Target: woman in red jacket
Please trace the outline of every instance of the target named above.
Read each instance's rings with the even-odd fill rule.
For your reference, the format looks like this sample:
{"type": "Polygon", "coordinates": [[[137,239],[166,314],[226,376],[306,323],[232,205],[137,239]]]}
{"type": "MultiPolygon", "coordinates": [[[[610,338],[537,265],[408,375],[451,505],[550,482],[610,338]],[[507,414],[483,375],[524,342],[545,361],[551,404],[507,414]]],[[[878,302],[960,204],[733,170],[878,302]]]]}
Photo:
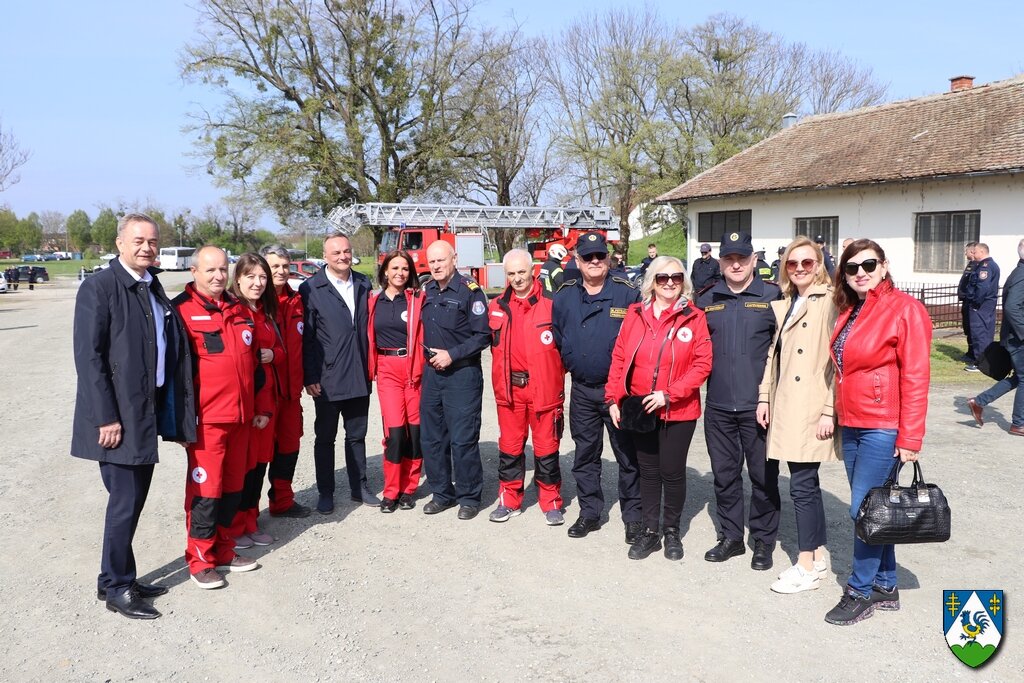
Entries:
{"type": "Polygon", "coordinates": [[[240,256],[234,270],[234,278],[231,289],[253,319],[253,344],[257,350],[259,366],[256,375],[256,403],[258,408],[252,424],[254,428],[250,433],[245,480],[238,511],[231,527],[236,550],[272,544],[274,537],[260,529],[257,522],[262,484],[269,462],[273,459],[275,424],[279,399],[280,377],[287,372],[287,363],[281,336],[275,321],[277,313],[277,298],[273,287],[270,267],[264,258],[254,253],[245,253],[240,256]]]}
{"type": "Polygon", "coordinates": [[[383,461],[384,487],[380,508],[382,513],[392,513],[399,507],[405,511],[415,506],[413,498],[418,486],[422,463],[419,408],[423,359],[421,314],[423,299],[412,258],[405,251],[392,251],[386,255],[378,271],[378,280],[383,290],[371,296],[368,307],[369,373],[371,381],[376,379],[385,436],[383,461]]]}
{"type": "MultiPolygon", "coordinates": [[[[930,374],[929,360],[932,325],[923,304],[893,287],[884,251],[873,240],[859,239],[850,244],[843,252],[837,270],[837,285],[834,296],[839,315],[831,341],[832,357],[836,370],[835,408],[842,431],[842,453],[851,487],[851,517],[855,518],[868,489],[884,484],[898,456],[902,462],[916,461],[924,438],[930,374]]],[[[867,545],[855,536],[851,576],[840,602],[824,618],[831,624],[849,625],[872,616],[875,609],[899,610],[894,545],[867,545]]]]}
{"type": "Polygon", "coordinates": [[[673,561],[683,557],[679,525],[686,494],[686,460],[700,410],[699,389],[710,373],[712,362],[712,347],[704,313],[689,303],[691,287],[681,262],[674,257],[662,256],[653,260],[644,278],[642,289],[643,301],[629,306],[613,351],[606,389],[606,396],[612,421],[618,428],[623,400],[628,396],[642,396],[644,411],[657,414],[656,428],[650,432],[630,431],[636,450],[640,473],[640,490],[644,530],[628,552],[629,559],[643,559],[662,547],[659,526],[663,489],[665,557],[673,561]]]}

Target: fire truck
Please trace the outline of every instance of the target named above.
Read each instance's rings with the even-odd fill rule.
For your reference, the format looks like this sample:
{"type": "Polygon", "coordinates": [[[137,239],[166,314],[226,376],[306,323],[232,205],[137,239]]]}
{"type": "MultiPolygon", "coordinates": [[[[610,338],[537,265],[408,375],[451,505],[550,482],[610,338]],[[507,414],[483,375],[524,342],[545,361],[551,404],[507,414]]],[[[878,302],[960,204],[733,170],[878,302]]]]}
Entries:
{"type": "MultiPolygon", "coordinates": [[[[520,229],[524,231],[527,249],[536,261],[546,260],[549,246],[560,244],[572,251],[579,236],[588,231],[599,231],[613,244],[620,238],[611,207],[600,206],[578,207],[560,206],[538,207],[379,203],[367,203],[337,207],[328,214],[327,220],[335,229],[350,235],[363,226],[381,226],[389,228],[380,241],[377,262],[381,263],[385,254],[401,248],[411,254],[421,281],[430,276],[425,251],[434,241],[443,240],[451,244],[457,253],[459,270],[485,287],[500,287],[504,285],[504,273],[500,262],[489,262],[486,254],[498,252],[490,235],[493,230],[520,229]]],[[[535,273],[540,269],[540,263],[535,263],[535,273]]]]}

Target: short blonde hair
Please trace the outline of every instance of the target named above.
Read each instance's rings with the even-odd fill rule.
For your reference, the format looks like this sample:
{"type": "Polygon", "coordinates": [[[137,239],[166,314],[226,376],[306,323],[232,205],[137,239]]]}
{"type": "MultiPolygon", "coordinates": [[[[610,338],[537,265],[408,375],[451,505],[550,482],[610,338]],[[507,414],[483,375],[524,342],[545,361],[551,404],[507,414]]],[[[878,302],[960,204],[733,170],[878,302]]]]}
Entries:
{"type": "Polygon", "coordinates": [[[825,284],[831,281],[824,263],[824,256],[822,247],[806,236],[799,236],[787,246],[779,262],[779,286],[786,297],[791,298],[796,296],[796,288],[789,279],[787,265],[791,253],[795,250],[802,247],[809,247],[813,249],[819,267],[811,284],[825,284]]]}
{"type": "Polygon", "coordinates": [[[674,264],[684,276],[684,282],[682,288],[681,296],[685,298],[689,299],[692,292],[692,284],[681,261],[677,258],[672,256],[663,255],[657,257],[651,262],[646,271],[641,288],[641,292],[644,302],[648,302],[652,299],[654,288],[654,282],[655,274],[666,266],[674,264]]]}

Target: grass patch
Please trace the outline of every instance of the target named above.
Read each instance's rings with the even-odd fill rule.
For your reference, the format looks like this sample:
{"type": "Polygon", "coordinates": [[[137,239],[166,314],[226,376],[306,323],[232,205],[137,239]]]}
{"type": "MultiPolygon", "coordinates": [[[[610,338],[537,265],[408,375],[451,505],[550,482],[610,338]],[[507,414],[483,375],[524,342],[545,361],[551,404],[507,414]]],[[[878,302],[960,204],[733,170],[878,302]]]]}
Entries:
{"type": "Polygon", "coordinates": [[[966,338],[961,334],[933,339],[930,359],[931,363],[931,380],[933,384],[960,384],[984,386],[993,382],[990,378],[980,373],[970,373],[964,371],[965,363],[959,359],[967,350],[966,338]]]}
{"type": "Polygon", "coordinates": [[[8,260],[0,260],[0,272],[12,266],[19,266],[24,265],[45,267],[50,277],[66,275],[77,276],[80,269],[84,266],[86,270],[91,272],[94,266],[103,262],[98,259],[73,260],[38,262],[33,262],[25,263],[17,259],[12,259],[8,260]]]}
{"type": "Polygon", "coordinates": [[[659,232],[640,239],[630,241],[628,265],[638,265],[647,255],[647,244],[652,243],[657,245],[659,255],[674,256],[684,261],[686,260],[686,238],[683,232],[677,228],[668,227],[659,232]]]}

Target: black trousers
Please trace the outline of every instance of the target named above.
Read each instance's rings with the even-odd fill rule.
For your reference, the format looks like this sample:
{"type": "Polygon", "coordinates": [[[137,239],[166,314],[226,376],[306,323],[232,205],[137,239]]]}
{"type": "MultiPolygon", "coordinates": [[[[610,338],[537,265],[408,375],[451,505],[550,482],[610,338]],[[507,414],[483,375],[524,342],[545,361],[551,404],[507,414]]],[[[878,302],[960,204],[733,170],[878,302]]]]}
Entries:
{"type": "Polygon", "coordinates": [[[819,479],[819,462],[788,462],[790,477],[790,494],[795,512],[799,551],[813,551],[826,543],[826,523],[819,479]]]}
{"type": "Polygon", "coordinates": [[[775,544],[778,529],[781,504],[778,483],[778,461],[766,459],[765,430],[757,424],[755,410],[735,412],[717,409],[709,406],[705,412],[705,436],[714,478],[717,514],[719,523],[719,539],[744,540],[744,502],[742,472],[745,461],[751,485],[749,520],[750,536],[769,545],[775,544]]]}
{"type": "Polygon", "coordinates": [[[480,364],[475,362],[457,368],[438,371],[430,367],[424,367],[420,405],[420,438],[425,474],[435,502],[449,504],[457,501],[459,505],[478,508],[481,504],[483,481],[483,470],[479,446],[482,408],[483,376],[480,364]]]}
{"type": "Polygon", "coordinates": [[[137,576],[135,559],[132,547],[133,538],[148,494],[154,470],[154,465],[126,465],[101,462],[99,466],[102,481],[109,494],[105,520],[101,556],[101,570],[97,582],[98,589],[107,591],[109,595],[116,595],[128,588],[137,576]]]}
{"type": "Polygon", "coordinates": [[[612,450],[618,464],[618,482],[620,509],[623,522],[641,521],[640,491],[637,458],[632,439],[626,433],[613,426],[604,397],[604,387],[588,387],[573,380],[571,388],[569,411],[570,432],[575,444],[575,453],[572,471],[577,484],[577,494],[581,516],[590,519],[601,519],[604,506],[604,498],[601,482],[601,461],[604,431],[607,430],[612,450]]]}
{"type": "Polygon", "coordinates": [[[315,471],[318,493],[323,496],[333,496],[335,489],[335,446],[340,416],[345,430],[344,446],[346,469],[353,497],[361,497],[362,488],[366,483],[366,458],[365,439],[367,430],[370,396],[334,401],[321,397],[315,399],[314,448],[315,471]]]}
{"type": "Polygon", "coordinates": [[[966,337],[967,347],[967,355],[974,359],[974,349],[973,345],[970,318],[970,308],[969,304],[965,302],[961,302],[961,314],[962,328],[966,337]]]}
{"type": "Polygon", "coordinates": [[[664,490],[664,528],[678,528],[686,496],[686,462],[691,441],[695,431],[696,421],[677,421],[663,422],[659,421],[659,426],[655,431],[647,433],[630,433],[636,450],[639,468],[641,505],[644,527],[658,532],[662,509],[662,494],[664,490]]]}

